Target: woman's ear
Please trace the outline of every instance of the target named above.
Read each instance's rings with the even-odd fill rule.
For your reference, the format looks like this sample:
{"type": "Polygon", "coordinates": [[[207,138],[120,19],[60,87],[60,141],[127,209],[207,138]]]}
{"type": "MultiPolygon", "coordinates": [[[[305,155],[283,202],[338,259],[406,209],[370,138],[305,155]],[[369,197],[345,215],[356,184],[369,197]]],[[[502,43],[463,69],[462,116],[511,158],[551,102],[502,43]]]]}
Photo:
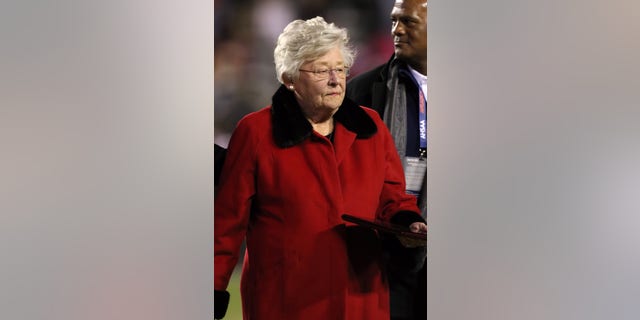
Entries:
{"type": "Polygon", "coordinates": [[[283,74],[282,77],[284,84],[289,90],[294,91],[295,89],[294,83],[292,78],[285,74],[283,74]]]}
{"type": "Polygon", "coordinates": [[[286,80],[285,85],[289,90],[293,91],[295,90],[295,86],[294,86],[293,82],[289,81],[287,81],[286,80]]]}

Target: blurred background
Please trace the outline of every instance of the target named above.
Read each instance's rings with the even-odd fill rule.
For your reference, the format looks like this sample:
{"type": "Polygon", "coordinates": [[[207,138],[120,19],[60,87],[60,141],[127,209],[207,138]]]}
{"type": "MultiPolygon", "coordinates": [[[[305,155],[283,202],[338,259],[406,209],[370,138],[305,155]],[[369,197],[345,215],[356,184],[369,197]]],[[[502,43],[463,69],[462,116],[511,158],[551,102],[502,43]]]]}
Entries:
{"type": "Polygon", "coordinates": [[[215,133],[215,143],[226,147],[231,132],[240,118],[250,112],[255,111],[270,104],[272,95],[278,87],[273,59],[273,52],[277,38],[287,24],[296,19],[308,19],[319,15],[341,27],[348,29],[352,44],[358,51],[355,63],[351,70],[351,77],[387,61],[393,52],[391,39],[389,14],[394,2],[390,0],[313,0],[305,1],[283,0],[216,0],[214,4],[215,24],[214,55],[215,133]]]}

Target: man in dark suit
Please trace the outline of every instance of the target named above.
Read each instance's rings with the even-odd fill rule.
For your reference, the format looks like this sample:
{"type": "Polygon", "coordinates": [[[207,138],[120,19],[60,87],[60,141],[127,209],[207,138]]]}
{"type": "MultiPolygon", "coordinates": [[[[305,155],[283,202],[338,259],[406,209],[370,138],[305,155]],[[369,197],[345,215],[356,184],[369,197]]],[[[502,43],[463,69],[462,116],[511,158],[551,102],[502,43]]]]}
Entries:
{"type": "MultiPolygon", "coordinates": [[[[362,105],[370,107],[378,111],[393,136],[399,154],[403,162],[407,184],[407,192],[416,195],[423,217],[426,218],[426,165],[427,151],[426,113],[427,91],[426,85],[427,71],[427,0],[396,0],[391,13],[394,54],[388,62],[354,78],[347,84],[347,97],[362,105]]],[[[395,239],[387,239],[386,245],[390,261],[388,271],[391,296],[391,320],[426,319],[426,247],[418,248],[405,248],[395,239]]]]}

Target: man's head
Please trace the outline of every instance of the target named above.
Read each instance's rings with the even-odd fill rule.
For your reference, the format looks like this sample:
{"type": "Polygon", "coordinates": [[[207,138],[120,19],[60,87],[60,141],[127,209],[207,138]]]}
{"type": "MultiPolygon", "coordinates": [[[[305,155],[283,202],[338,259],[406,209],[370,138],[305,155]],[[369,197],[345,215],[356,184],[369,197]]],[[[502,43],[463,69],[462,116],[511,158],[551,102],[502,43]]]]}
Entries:
{"type": "Polygon", "coordinates": [[[396,0],[393,8],[391,12],[392,28],[392,32],[396,57],[402,60],[421,73],[426,74],[427,64],[427,0],[396,0]]]}

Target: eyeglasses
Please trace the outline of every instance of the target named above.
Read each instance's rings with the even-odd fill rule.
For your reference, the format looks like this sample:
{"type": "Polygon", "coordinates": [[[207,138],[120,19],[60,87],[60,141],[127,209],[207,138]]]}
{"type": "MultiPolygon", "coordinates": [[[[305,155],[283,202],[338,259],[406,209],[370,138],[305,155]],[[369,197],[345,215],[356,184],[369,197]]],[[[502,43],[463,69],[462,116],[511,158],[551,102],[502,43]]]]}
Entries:
{"type": "Polygon", "coordinates": [[[311,73],[316,80],[324,80],[328,79],[331,72],[333,72],[336,77],[340,78],[344,78],[348,76],[349,74],[349,68],[343,67],[340,67],[332,69],[327,69],[309,70],[299,69],[299,71],[301,71],[311,73]]]}

